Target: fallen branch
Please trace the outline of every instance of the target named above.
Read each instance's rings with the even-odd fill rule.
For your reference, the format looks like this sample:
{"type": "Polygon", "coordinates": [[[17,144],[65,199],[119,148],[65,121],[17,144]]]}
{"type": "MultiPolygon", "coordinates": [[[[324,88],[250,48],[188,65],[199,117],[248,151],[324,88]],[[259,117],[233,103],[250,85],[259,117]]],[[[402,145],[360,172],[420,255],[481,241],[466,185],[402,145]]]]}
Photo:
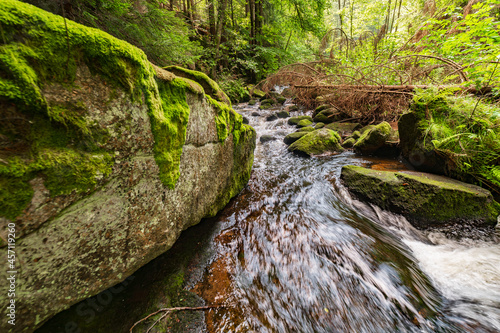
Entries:
{"type": "Polygon", "coordinates": [[[224,305],[212,305],[212,306],[190,307],[184,307],[164,308],[160,309],[157,311],[152,313],[138,321],[130,328],[129,332],[132,333],[134,328],[139,324],[142,322],[155,315],[162,312],[167,312],[164,314],[157,320],[154,323],[147,331],[148,332],[162,319],[168,315],[170,313],[176,311],[194,311],[207,310],[215,308],[227,307],[224,305]]]}
{"type": "Polygon", "coordinates": [[[433,87],[440,89],[456,89],[475,94],[480,93],[482,94],[491,92],[493,87],[484,87],[480,89],[473,87],[465,87],[456,85],[452,86],[440,85],[442,86],[418,85],[348,85],[342,84],[340,85],[295,85],[294,88],[301,89],[321,88],[332,89],[345,89],[365,91],[369,90],[375,92],[386,92],[390,93],[398,91],[412,91],[416,89],[427,89],[433,87]]]}

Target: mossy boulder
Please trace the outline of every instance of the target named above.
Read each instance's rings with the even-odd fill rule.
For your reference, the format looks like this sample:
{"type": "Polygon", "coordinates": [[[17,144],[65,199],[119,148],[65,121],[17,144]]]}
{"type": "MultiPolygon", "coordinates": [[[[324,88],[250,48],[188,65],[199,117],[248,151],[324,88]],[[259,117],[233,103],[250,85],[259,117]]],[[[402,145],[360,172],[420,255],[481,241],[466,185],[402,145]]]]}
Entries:
{"type": "Polygon", "coordinates": [[[304,132],[298,131],[300,132],[295,132],[287,135],[286,137],[285,135],[284,142],[285,144],[289,145],[296,141],[307,134],[309,132],[302,131],[304,132]]]}
{"type": "Polygon", "coordinates": [[[276,113],[276,116],[279,118],[289,118],[290,116],[289,112],[284,110],[282,111],[280,111],[276,113]]]}
{"type": "Polygon", "coordinates": [[[286,98],[282,96],[278,96],[277,98],[276,96],[276,102],[280,104],[284,104],[286,102],[286,98]]]}
{"type": "Polygon", "coordinates": [[[388,145],[387,143],[390,139],[394,132],[388,122],[383,122],[364,132],[353,147],[355,152],[362,155],[371,155],[383,152],[383,151],[388,145]]]}
{"type": "Polygon", "coordinates": [[[315,130],[315,128],[309,126],[307,127],[303,127],[298,130],[300,132],[311,132],[315,130]]]}
{"type": "MultiPolygon", "coordinates": [[[[1,0],[0,7],[1,46],[0,51],[0,132],[1,141],[0,158],[0,237],[5,241],[4,227],[12,222],[16,223],[17,244],[22,244],[22,268],[18,267],[16,298],[16,310],[19,317],[14,328],[5,320],[0,323],[0,332],[31,332],[56,313],[121,282],[142,266],[170,248],[183,230],[218,212],[243,188],[250,177],[256,134],[230,106],[217,88],[200,73],[175,69],[201,82],[179,76],[150,64],[142,51],[101,31],[80,25],[25,3],[13,0],[1,0]]],[[[5,296],[9,287],[5,269],[0,274],[0,293],[5,296]]],[[[7,248],[2,246],[0,256],[7,257],[7,248]]],[[[1,312],[6,319],[6,307],[1,312]]]]}
{"type": "Polygon", "coordinates": [[[342,115],[336,108],[329,108],[321,111],[316,115],[313,117],[314,122],[321,122],[327,124],[337,121],[341,120],[343,116],[342,115]]]}
{"type": "Polygon", "coordinates": [[[292,144],[288,148],[289,151],[296,153],[300,155],[309,157],[313,155],[317,155],[322,154],[328,152],[339,152],[344,151],[340,144],[341,139],[338,133],[334,131],[327,129],[320,129],[308,133],[292,144]]]}
{"type": "Polygon", "coordinates": [[[361,137],[361,132],[359,131],[354,131],[351,136],[353,138],[357,140],[358,139],[361,137]]]}
{"type": "Polygon", "coordinates": [[[331,105],[327,104],[323,104],[315,108],[314,113],[313,111],[313,116],[315,116],[322,111],[327,109],[331,108],[331,105]]]}
{"type": "Polygon", "coordinates": [[[315,129],[319,129],[325,127],[325,124],[321,122],[317,123],[316,122],[315,129]]]}
{"type": "Polygon", "coordinates": [[[341,132],[352,132],[361,128],[362,126],[358,123],[341,123],[335,122],[327,125],[325,127],[329,129],[341,132]]]}
{"type": "Polygon", "coordinates": [[[256,104],[257,104],[258,100],[254,99],[250,99],[248,103],[248,105],[252,106],[256,104]]]}
{"type": "Polygon", "coordinates": [[[356,140],[354,138],[350,137],[351,138],[346,138],[342,144],[342,147],[347,148],[352,148],[356,142],[356,140]]]}
{"type": "Polygon", "coordinates": [[[276,140],[276,137],[275,137],[271,135],[262,135],[259,140],[261,143],[265,143],[267,142],[276,140]]]}
{"type": "Polygon", "coordinates": [[[210,96],[217,101],[222,102],[230,106],[231,106],[231,101],[225,93],[214,80],[211,79],[204,73],[188,69],[177,66],[168,66],[163,68],[177,76],[186,78],[196,82],[202,86],[206,94],[210,96]]]}
{"type": "Polygon", "coordinates": [[[266,93],[252,85],[248,85],[247,88],[249,92],[252,96],[259,98],[257,99],[261,99],[265,98],[266,94],[266,93]]]}
{"type": "Polygon", "coordinates": [[[500,204],[494,201],[490,192],[477,186],[457,181],[446,177],[419,172],[395,172],[375,170],[350,165],[342,167],[341,178],[348,190],[361,200],[374,204],[384,209],[403,215],[416,227],[425,227],[431,225],[440,225],[450,223],[458,223],[471,220],[481,223],[490,224],[495,224],[500,213],[500,204]]]}
{"type": "Polygon", "coordinates": [[[289,118],[287,122],[290,125],[296,125],[302,120],[306,119],[312,122],[312,117],[303,115],[305,116],[301,116],[293,117],[289,118]]]}
{"type": "Polygon", "coordinates": [[[272,104],[270,105],[274,104],[275,100],[271,98],[266,99],[262,100],[261,99],[261,104],[272,104]]]}
{"type": "Polygon", "coordinates": [[[432,143],[432,133],[424,141],[425,135],[424,128],[421,123],[425,118],[415,112],[409,112],[401,116],[398,123],[401,153],[404,158],[414,167],[418,170],[426,172],[430,172],[438,174],[445,174],[447,167],[447,162],[442,156],[437,153],[433,144],[432,143]]]}
{"type": "Polygon", "coordinates": [[[300,120],[297,124],[297,127],[306,127],[312,125],[312,121],[311,121],[308,119],[304,119],[300,120]]]}
{"type": "Polygon", "coordinates": [[[287,107],[287,111],[291,112],[296,111],[300,110],[298,109],[300,108],[296,105],[290,105],[287,107]]]}
{"type": "Polygon", "coordinates": [[[259,109],[266,110],[271,108],[274,106],[271,104],[264,103],[260,105],[259,108],[259,109]]]}

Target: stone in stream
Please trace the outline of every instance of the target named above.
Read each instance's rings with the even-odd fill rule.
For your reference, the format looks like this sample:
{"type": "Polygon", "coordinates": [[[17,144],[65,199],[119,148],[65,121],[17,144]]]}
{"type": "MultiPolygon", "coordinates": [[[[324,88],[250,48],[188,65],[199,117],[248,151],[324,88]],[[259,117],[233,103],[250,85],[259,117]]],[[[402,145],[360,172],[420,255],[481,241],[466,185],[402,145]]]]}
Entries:
{"type": "Polygon", "coordinates": [[[280,111],[276,113],[276,116],[279,118],[289,118],[290,116],[289,112],[287,111],[283,111],[285,110],[281,111],[280,111]]]}
{"type": "Polygon", "coordinates": [[[331,105],[327,104],[323,104],[319,106],[314,110],[313,115],[314,116],[315,116],[319,113],[324,110],[332,107],[331,105]]]}
{"type": "Polygon", "coordinates": [[[286,98],[282,96],[278,96],[276,99],[277,103],[282,104],[284,104],[286,102],[286,98]]]}
{"type": "Polygon", "coordinates": [[[288,145],[289,145],[296,141],[307,134],[309,132],[302,132],[298,131],[300,132],[296,132],[286,135],[284,139],[284,143],[288,145]]]}
{"type": "Polygon", "coordinates": [[[326,125],[325,127],[329,129],[341,132],[352,132],[363,127],[358,123],[343,123],[336,122],[326,125]]]}
{"type": "Polygon", "coordinates": [[[500,211],[500,204],[495,202],[490,192],[480,187],[441,176],[419,172],[408,171],[396,172],[374,170],[352,165],[342,167],[341,179],[350,192],[360,199],[376,205],[384,209],[403,215],[416,227],[420,227],[472,220],[480,223],[495,224],[500,211]]]}
{"type": "Polygon", "coordinates": [[[259,109],[264,110],[270,109],[272,106],[272,104],[264,103],[262,103],[259,107],[259,109]]]}
{"type": "Polygon", "coordinates": [[[341,120],[343,115],[342,114],[342,113],[335,108],[329,108],[321,111],[313,118],[315,122],[322,122],[326,124],[341,120]]]}
{"type": "Polygon", "coordinates": [[[249,124],[249,119],[247,117],[243,116],[243,122],[242,120],[243,124],[249,124]]]}
{"type": "Polygon", "coordinates": [[[253,105],[257,104],[258,101],[255,99],[251,99],[248,103],[248,105],[253,105]]]}
{"type": "Polygon", "coordinates": [[[355,152],[358,154],[365,155],[379,154],[380,155],[389,155],[390,150],[393,146],[389,143],[395,134],[388,122],[383,122],[364,132],[353,147],[355,152]]]}
{"type": "Polygon", "coordinates": [[[303,116],[292,117],[288,119],[288,124],[291,125],[297,125],[301,120],[306,119],[307,119],[312,122],[312,117],[303,115],[303,116]]]}
{"type": "Polygon", "coordinates": [[[306,127],[312,125],[312,122],[308,119],[304,119],[300,120],[297,124],[297,127],[306,127]]]}
{"type": "Polygon", "coordinates": [[[296,105],[290,105],[287,107],[287,111],[291,112],[294,111],[298,111],[299,109],[300,108],[296,105]]]}
{"type": "Polygon", "coordinates": [[[273,121],[279,118],[274,114],[272,114],[266,117],[266,121],[273,121]]]}
{"type": "Polygon", "coordinates": [[[258,112],[253,112],[251,115],[251,116],[256,117],[260,116],[260,113],[258,112]]]}
{"type": "Polygon", "coordinates": [[[347,138],[344,142],[343,141],[342,147],[347,148],[352,148],[356,142],[356,140],[352,137],[347,138]]]}
{"type": "Polygon", "coordinates": [[[292,144],[288,148],[289,151],[296,153],[300,155],[305,156],[318,155],[327,152],[339,152],[344,151],[340,144],[341,139],[338,133],[334,131],[324,128],[317,130],[308,133],[292,144]]]}
{"type": "Polygon", "coordinates": [[[259,140],[260,140],[261,143],[263,143],[276,140],[276,137],[275,137],[271,135],[262,135],[259,140]]]}
{"type": "Polygon", "coordinates": [[[315,130],[315,128],[309,126],[307,127],[303,127],[298,130],[300,132],[311,132],[315,130]]]}

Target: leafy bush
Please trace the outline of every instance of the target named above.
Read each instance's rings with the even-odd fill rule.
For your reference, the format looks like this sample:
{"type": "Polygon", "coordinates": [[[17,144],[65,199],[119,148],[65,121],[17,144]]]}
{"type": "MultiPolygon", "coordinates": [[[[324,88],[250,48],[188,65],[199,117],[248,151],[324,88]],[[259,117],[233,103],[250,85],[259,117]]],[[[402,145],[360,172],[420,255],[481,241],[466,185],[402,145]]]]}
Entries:
{"type": "Polygon", "coordinates": [[[232,103],[245,102],[249,100],[250,96],[245,83],[243,79],[239,78],[234,78],[227,74],[222,76],[218,81],[220,88],[227,94],[230,99],[232,103]]]}

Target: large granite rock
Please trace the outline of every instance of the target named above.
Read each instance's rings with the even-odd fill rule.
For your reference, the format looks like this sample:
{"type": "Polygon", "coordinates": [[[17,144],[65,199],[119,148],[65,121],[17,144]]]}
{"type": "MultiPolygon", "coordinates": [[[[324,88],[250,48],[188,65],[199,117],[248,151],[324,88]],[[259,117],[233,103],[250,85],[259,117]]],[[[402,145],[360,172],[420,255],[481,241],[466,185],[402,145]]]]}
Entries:
{"type": "MultiPolygon", "coordinates": [[[[200,84],[151,65],[143,52],[98,30],[88,28],[68,20],[68,44],[64,19],[15,0],[0,1],[0,20],[5,44],[0,51],[0,119],[1,146],[0,155],[0,220],[1,256],[7,259],[9,225],[15,225],[16,276],[16,326],[7,323],[7,297],[9,286],[7,269],[0,270],[0,292],[3,296],[1,332],[31,332],[53,315],[124,280],[140,267],[170,248],[183,230],[216,213],[243,188],[250,176],[256,134],[224,101],[226,97],[212,80],[200,84]],[[211,91],[201,88],[208,83],[211,91]]],[[[209,79],[195,73],[194,78],[209,79]]]]}
{"type": "Polygon", "coordinates": [[[348,190],[360,199],[376,205],[382,208],[406,216],[410,222],[417,227],[424,227],[430,225],[437,225],[468,220],[490,224],[496,223],[500,210],[500,204],[494,201],[490,192],[480,187],[441,176],[419,172],[394,172],[375,170],[350,165],[342,167],[341,178],[348,190]]]}

